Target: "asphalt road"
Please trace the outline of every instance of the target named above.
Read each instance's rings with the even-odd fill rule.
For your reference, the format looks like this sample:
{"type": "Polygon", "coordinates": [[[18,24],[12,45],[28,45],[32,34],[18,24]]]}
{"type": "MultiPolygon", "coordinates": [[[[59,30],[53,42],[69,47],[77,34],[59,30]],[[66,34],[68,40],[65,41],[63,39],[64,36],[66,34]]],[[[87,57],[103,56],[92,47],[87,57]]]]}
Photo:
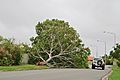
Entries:
{"type": "Polygon", "coordinates": [[[109,72],[110,68],[109,70],[108,68],[104,70],[96,69],[92,70],[94,69],[52,69],[40,70],[24,71],[8,72],[0,72],[0,80],[100,80],[101,77],[105,75],[105,74],[109,72]]]}

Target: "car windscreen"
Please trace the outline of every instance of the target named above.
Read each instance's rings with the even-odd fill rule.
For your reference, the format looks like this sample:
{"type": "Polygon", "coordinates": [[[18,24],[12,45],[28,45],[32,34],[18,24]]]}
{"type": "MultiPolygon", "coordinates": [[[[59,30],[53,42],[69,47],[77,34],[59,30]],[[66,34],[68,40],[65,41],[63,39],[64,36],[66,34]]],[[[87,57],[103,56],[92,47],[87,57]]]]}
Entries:
{"type": "Polygon", "coordinates": [[[94,58],[94,60],[102,60],[99,58],[94,58]]]}

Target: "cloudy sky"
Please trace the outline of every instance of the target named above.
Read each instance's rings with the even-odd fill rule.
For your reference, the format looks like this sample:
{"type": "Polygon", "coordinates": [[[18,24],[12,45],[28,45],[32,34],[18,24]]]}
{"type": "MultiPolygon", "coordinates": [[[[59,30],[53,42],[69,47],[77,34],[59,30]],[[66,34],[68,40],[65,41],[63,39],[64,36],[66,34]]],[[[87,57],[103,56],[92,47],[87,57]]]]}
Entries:
{"type": "Polygon", "coordinates": [[[120,42],[120,17],[120,0],[0,0],[0,35],[1,35],[8,38],[15,38],[17,42],[25,42],[29,44],[30,43],[29,38],[35,35],[35,26],[39,20],[41,22],[46,19],[59,19],[64,20],[70,23],[70,25],[74,27],[80,35],[82,40],[85,45],[90,47],[92,50],[92,55],[96,55],[96,49],[98,45],[98,55],[103,55],[104,53],[104,43],[102,42],[97,42],[97,40],[106,41],[107,45],[107,53],[111,50],[114,43],[113,36],[114,35],[109,34],[105,34],[102,32],[106,31],[115,33],[117,38],[116,41],[116,42],[120,42]]]}

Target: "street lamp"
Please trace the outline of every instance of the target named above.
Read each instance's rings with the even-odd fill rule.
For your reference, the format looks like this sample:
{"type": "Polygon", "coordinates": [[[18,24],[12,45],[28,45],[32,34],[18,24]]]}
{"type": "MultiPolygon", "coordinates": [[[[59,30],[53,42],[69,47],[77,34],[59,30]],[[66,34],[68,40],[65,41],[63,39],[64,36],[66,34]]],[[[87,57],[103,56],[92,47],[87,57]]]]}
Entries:
{"type": "Polygon", "coordinates": [[[95,47],[95,51],[96,55],[94,56],[98,57],[98,46],[96,45],[90,45],[92,48],[94,46],[95,47]]]}
{"type": "Polygon", "coordinates": [[[106,41],[97,40],[97,42],[103,42],[105,47],[105,54],[104,52],[105,58],[105,65],[106,63],[106,41]]]}
{"type": "Polygon", "coordinates": [[[112,34],[114,39],[114,47],[116,44],[116,34],[112,32],[108,32],[104,31],[104,33],[112,34]]]}

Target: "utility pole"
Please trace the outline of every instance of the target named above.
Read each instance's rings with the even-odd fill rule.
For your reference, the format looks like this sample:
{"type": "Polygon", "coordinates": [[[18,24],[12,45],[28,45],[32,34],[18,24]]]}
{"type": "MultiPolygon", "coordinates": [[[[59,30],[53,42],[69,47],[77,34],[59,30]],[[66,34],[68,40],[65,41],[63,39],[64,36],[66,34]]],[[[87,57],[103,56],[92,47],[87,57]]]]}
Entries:
{"type": "Polygon", "coordinates": [[[106,63],[106,41],[103,41],[97,40],[97,42],[103,42],[104,43],[104,47],[105,51],[104,49],[105,53],[104,52],[105,59],[105,65],[106,63]]]}
{"type": "Polygon", "coordinates": [[[98,46],[96,45],[92,45],[92,44],[89,46],[96,48],[94,50],[95,54],[94,57],[98,57],[98,46]]]}
{"type": "Polygon", "coordinates": [[[96,46],[96,57],[98,57],[98,46],[96,46]]]}
{"type": "Polygon", "coordinates": [[[107,32],[105,31],[103,32],[109,34],[113,35],[114,45],[115,47],[116,43],[116,34],[112,32],[107,32]]]}

